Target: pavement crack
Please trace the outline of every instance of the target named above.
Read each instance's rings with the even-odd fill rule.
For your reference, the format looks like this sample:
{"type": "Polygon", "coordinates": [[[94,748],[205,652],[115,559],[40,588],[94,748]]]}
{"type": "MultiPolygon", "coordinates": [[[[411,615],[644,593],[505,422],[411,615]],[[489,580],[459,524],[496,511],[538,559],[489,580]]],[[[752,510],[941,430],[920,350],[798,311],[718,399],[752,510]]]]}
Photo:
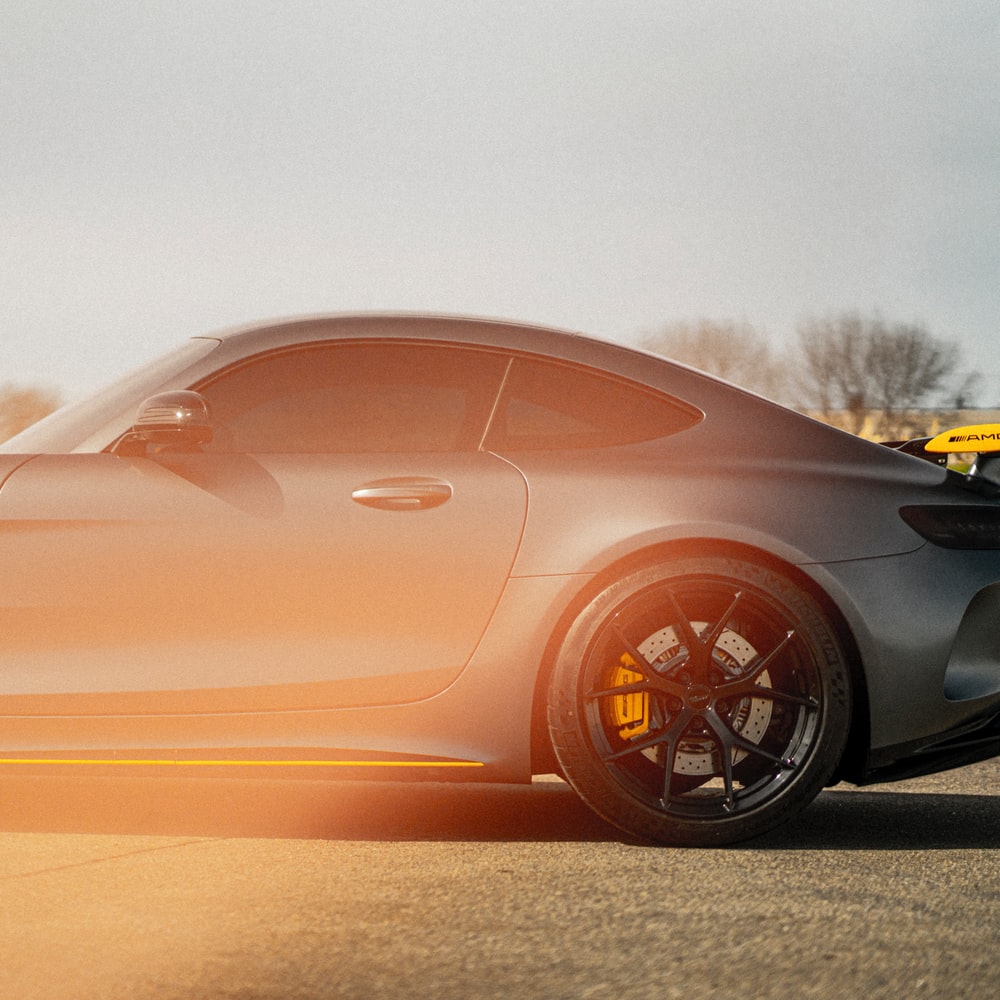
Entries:
{"type": "Polygon", "coordinates": [[[22,872],[0,876],[0,882],[12,882],[58,872],[71,870],[158,852],[172,850],[189,846],[218,842],[227,838],[194,838],[187,840],[155,845],[123,852],[118,854],[109,854],[80,861],[22,872]]]}

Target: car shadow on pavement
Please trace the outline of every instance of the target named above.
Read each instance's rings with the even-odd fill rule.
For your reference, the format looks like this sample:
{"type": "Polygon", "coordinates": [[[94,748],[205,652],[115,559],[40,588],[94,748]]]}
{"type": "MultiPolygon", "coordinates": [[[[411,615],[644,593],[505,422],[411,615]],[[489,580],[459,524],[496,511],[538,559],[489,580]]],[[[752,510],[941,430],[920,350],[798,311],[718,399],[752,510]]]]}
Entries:
{"type": "MultiPolygon", "coordinates": [[[[244,837],[377,841],[529,842],[597,842],[642,843],[621,833],[592,813],[566,784],[553,778],[528,785],[507,785],[227,779],[31,777],[0,775],[0,831],[42,833],[99,833],[165,836],[244,837]]],[[[1000,795],[883,791],[825,791],[803,813],[775,831],[733,848],[748,850],[880,850],[987,849],[1000,847],[1000,795]]]]}
{"type": "Polygon", "coordinates": [[[880,791],[826,791],[798,816],[780,828],[739,847],[763,850],[985,850],[1000,848],[1000,796],[990,795],[880,791]]]}

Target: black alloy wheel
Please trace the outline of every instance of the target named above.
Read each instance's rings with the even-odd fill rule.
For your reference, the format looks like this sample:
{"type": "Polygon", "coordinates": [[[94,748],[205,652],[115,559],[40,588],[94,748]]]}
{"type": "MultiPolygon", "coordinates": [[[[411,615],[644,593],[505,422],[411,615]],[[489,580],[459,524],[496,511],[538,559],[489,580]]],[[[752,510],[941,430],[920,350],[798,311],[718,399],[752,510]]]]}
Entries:
{"type": "Polygon", "coordinates": [[[568,781],[592,808],[625,831],[645,839],[677,845],[710,846],[748,839],[778,825],[809,803],[832,776],[844,747],[850,721],[850,675],[837,634],[815,599],[780,573],[737,558],[706,557],[661,563],[632,573],[595,596],[572,625],[558,656],[549,691],[549,727],[555,751],[568,781]]]}

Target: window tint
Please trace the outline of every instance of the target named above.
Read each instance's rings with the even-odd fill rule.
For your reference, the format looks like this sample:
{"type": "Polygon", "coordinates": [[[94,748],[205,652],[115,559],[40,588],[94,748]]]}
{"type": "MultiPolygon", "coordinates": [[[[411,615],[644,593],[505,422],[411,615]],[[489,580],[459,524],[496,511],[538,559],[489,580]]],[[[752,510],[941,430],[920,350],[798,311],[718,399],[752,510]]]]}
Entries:
{"type": "Polygon", "coordinates": [[[222,373],[200,388],[210,405],[217,433],[207,450],[246,453],[352,453],[474,450],[478,446],[507,363],[503,356],[489,352],[429,345],[380,342],[329,344],[287,350],[262,357],[222,373]]]}
{"type": "Polygon", "coordinates": [[[604,447],[650,440],[678,432],[696,423],[701,417],[693,408],[626,381],[558,362],[518,357],[514,359],[486,444],[493,450],[570,449],[604,447]]]}

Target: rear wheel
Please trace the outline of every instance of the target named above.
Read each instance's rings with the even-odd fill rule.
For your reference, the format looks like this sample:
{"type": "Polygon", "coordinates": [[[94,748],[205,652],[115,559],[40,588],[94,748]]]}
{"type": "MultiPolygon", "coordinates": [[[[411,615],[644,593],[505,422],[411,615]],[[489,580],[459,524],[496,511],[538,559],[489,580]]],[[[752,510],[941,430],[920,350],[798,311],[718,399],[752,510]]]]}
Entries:
{"type": "Polygon", "coordinates": [[[697,846],[729,843],[755,836],[785,820],[811,801],[833,774],[845,744],[850,714],[850,677],[841,646],[830,623],[815,600],[781,574],[736,558],[707,557],[672,561],[637,570],[597,595],[574,622],[560,650],[549,690],[549,726],[555,752],[569,782],[592,808],[627,832],[658,842],[697,846]]]}

